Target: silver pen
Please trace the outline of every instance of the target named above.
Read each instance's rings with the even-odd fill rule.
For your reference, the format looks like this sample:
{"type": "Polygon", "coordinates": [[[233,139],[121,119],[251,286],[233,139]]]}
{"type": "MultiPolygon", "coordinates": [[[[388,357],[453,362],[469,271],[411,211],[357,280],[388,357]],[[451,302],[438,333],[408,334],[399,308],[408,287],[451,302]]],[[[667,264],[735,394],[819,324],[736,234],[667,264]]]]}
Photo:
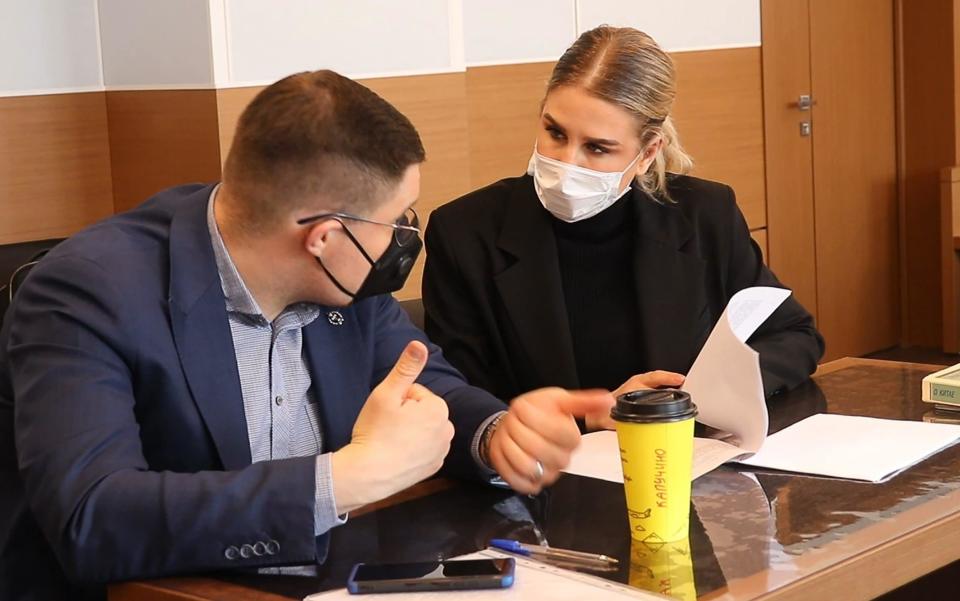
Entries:
{"type": "Polygon", "coordinates": [[[576,563],[593,563],[608,566],[616,566],[620,563],[618,559],[601,554],[595,554],[546,546],[527,544],[518,541],[506,539],[492,539],[489,544],[493,548],[525,556],[537,556],[576,563]]]}

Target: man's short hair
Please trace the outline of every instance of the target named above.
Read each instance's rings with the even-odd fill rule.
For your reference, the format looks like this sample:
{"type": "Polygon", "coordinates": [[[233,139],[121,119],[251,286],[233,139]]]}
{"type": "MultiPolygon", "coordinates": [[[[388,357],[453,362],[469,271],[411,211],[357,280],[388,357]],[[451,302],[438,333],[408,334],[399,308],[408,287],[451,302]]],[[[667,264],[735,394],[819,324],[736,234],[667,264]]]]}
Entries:
{"type": "Polygon", "coordinates": [[[224,179],[236,210],[250,228],[261,229],[276,223],[302,208],[343,211],[364,214],[376,208],[384,192],[398,183],[409,166],[425,161],[425,152],[418,133],[410,121],[388,102],[361,84],[328,70],[292,74],[259,92],[242,114],[237,124],[235,137],[224,167],[224,179]]]}

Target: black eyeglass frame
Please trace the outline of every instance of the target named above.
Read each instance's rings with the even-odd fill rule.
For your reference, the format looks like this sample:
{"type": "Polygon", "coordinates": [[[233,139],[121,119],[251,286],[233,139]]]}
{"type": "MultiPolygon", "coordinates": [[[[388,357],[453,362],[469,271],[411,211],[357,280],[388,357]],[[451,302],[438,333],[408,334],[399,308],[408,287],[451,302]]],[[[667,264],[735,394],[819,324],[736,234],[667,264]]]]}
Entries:
{"type": "Polygon", "coordinates": [[[393,223],[382,222],[364,217],[341,212],[331,212],[314,215],[297,220],[297,225],[307,225],[325,219],[334,219],[341,223],[347,235],[356,245],[368,262],[374,264],[375,262],[365,250],[360,242],[352,233],[343,220],[352,220],[384,226],[394,229],[394,238],[398,246],[402,247],[420,233],[418,213],[410,206],[397,221],[393,223]],[[411,232],[409,238],[401,238],[401,232],[411,232]],[[412,219],[408,219],[408,213],[412,213],[412,219]]]}

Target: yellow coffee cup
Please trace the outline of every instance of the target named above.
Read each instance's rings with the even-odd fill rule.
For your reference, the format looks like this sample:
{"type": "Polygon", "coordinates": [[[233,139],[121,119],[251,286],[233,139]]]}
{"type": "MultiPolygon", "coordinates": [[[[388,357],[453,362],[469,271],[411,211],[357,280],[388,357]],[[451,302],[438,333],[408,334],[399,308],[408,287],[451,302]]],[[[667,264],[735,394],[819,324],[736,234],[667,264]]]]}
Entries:
{"type": "Polygon", "coordinates": [[[630,568],[628,581],[630,586],[655,592],[684,601],[695,601],[697,597],[689,541],[685,538],[674,542],[650,544],[634,539],[631,544],[630,568]]]}
{"type": "Polygon", "coordinates": [[[698,411],[687,392],[670,389],[653,389],[628,392],[618,397],[610,415],[616,423],[624,481],[625,496],[632,538],[652,544],[687,539],[689,527],[694,418],[698,411]]]}

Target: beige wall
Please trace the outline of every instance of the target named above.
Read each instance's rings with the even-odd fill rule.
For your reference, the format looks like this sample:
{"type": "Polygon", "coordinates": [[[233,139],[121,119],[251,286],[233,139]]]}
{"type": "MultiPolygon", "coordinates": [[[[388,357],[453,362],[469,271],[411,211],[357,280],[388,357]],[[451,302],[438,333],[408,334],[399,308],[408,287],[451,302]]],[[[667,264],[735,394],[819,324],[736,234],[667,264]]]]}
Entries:
{"type": "MultiPolygon", "coordinates": [[[[469,68],[463,73],[362,80],[409,116],[420,132],[429,158],[423,169],[421,198],[418,206],[425,224],[431,210],[465,193],[502,178],[521,174],[527,165],[536,132],[539,105],[553,62],[469,68]]],[[[696,162],[693,174],[731,184],[737,192],[739,203],[751,228],[765,243],[766,207],[764,175],[761,67],[759,47],[676,53],[679,92],[675,112],[682,140],[696,162]]],[[[226,157],[239,113],[260,88],[240,88],[218,91],[220,156],[226,157]]],[[[422,256],[407,284],[397,296],[403,299],[419,297],[422,256]]]]}
{"type": "MultiPolygon", "coordinates": [[[[133,91],[0,99],[0,124],[12,133],[0,142],[0,187],[10,211],[0,233],[6,243],[68,234],[114,211],[126,210],[163,188],[180,183],[217,180],[239,114],[260,88],[207,90],[133,91]]],[[[429,158],[423,169],[420,211],[425,223],[434,207],[498,179],[523,173],[532,148],[539,105],[552,62],[468,68],[465,72],[361,80],[408,115],[421,133],[429,158]]],[[[679,76],[679,94],[675,112],[682,139],[696,161],[694,174],[732,184],[752,231],[765,229],[765,208],[760,48],[682,52],[675,55],[679,76]]],[[[399,298],[419,296],[421,260],[399,298]]]]}

